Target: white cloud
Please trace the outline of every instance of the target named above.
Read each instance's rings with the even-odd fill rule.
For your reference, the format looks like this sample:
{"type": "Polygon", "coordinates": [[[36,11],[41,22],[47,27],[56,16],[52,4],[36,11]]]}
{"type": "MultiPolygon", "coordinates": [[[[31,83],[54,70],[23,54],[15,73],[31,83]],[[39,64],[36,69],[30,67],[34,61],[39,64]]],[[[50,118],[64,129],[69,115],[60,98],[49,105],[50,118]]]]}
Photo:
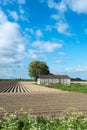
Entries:
{"type": "Polygon", "coordinates": [[[18,0],[18,3],[21,4],[25,4],[27,2],[24,0],[18,0]]]}
{"type": "Polygon", "coordinates": [[[63,1],[59,3],[58,6],[58,10],[62,13],[66,12],[67,10],[67,8],[64,2],[63,1]]]}
{"type": "Polygon", "coordinates": [[[46,41],[38,41],[40,40],[33,42],[33,47],[36,47],[34,48],[41,50],[39,51],[48,52],[53,52],[55,49],[62,48],[62,43],[58,43],[46,41]]]}
{"type": "Polygon", "coordinates": [[[66,35],[71,36],[71,32],[70,34],[69,29],[70,28],[67,22],[64,21],[66,21],[65,18],[64,14],[67,10],[67,7],[64,0],[59,1],[61,2],[56,2],[53,0],[48,0],[47,3],[48,3],[48,7],[51,8],[55,9],[57,12],[56,14],[52,14],[51,17],[53,19],[57,21],[55,25],[53,25],[55,26],[51,28],[54,29],[54,28],[60,33],[66,35]]]}
{"type": "Polygon", "coordinates": [[[30,27],[29,32],[32,34],[34,34],[34,30],[31,28],[30,27]]]}
{"type": "Polygon", "coordinates": [[[53,0],[48,0],[47,2],[48,4],[49,9],[50,8],[54,8],[55,6],[55,2],[54,4],[53,0]]]}
{"type": "Polygon", "coordinates": [[[19,11],[22,16],[25,12],[22,6],[19,6],[19,11]]]}
{"type": "Polygon", "coordinates": [[[60,18],[61,17],[57,14],[53,14],[52,16],[51,14],[51,18],[53,18],[55,20],[59,20],[60,18]]]}
{"type": "Polygon", "coordinates": [[[52,31],[52,28],[54,28],[50,25],[46,25],[46,26],[45,30],[48,31],[52,31]]]}
{"type": "Polygon", "coordinates": [[[0,74],[0,78],[12,78],[10,79],[15,78],[28,78],[27,69],[25,69],[29,67],[25,64],[21,64],[17,63],[19,64],[15,63],[17,64],[9,64],[9,66],[4,64],[3,63],[2,67],[0,63],[0,72],[3,72],[1,73],[0,74]]]}
{"type": "Polygon", "coordinates": [[[18,50],[17,48],[18,52],[24,52],[25,48],[24,44],[18,44],[18,50]]]}
{"type": "Polygon", "coordinates": [[[7,16],[2,12],[4,11],[0,10],[0,24],[1,24],[7,21],[7,16]]]}
{"type": "Polygon", "coordinates": [[[74,35],[70,33],[70,27],[67,22],[65,16],[65,12],[69,9],[72,10],[72,11],[77,13],[80,14],[82,13],[85,14],[87,13],[87,0],[74,0],[76,1],[72,0],[65,0],[57,1],[51,0],[47,0],[48,7],[56,10],[58,12],[55,14],[51,15],[51,19],[52,18],[58,22],[56,23],[55,27],[59,33],[70,36],[74,35]],[[65,20],[66,22],[64,22],[65,20]]]}
{"type": "Polygon", "coordinates": [[[65,52],[59,52],[58,54],[62,56],[66,55],[65,54],[65,52]]]}
{"type": "Polygon", "coordinates": [[[87,72],[87,65],[83,66],[80,66],[80,65],[76,67],[65,68],[65,71],[70,72],[87,72]]]}
{"type": "Polygon", "coordinates": [[[57,74],[64,74],[65,76],[65,74],[70,76],[71,77],[76,78],[76,77],[80,78],[85,79],[87,80],[87,65],[77,65],[79,66],[67,67],[63,68],[62,66],[60,67],[59,68],[57,72],[55,68],[59,67],[57,66],[50,70],[54,73],[57,74]]]}
{"type": "Polygon", "coordinates": [[[62,13],[66,11],[67,9],[67,8],[64,2],[63,1],[59,2],[54,2],[53,0],[49,0],[47,1],[48,5],[49,8],[53,8],[61,12],[62,13]]]}
{"type": "Polygon", "coordinates": [[[33,49],[29,49],[28,53],[27,54],[29,58],[34,59],[40,59],[40,58],[44,60],[47,60],[47,57],[42,53],[44,52],[40,52],[40,51],[36,49],[37,50],[33,49]]]}
{"type": "Polygon", "coordinates": [[[55,62],[58,64],[60,64],[64,62],[63,60],[56,60],[55,62]]]}
{"type": "Polygon", "coordinates": [[[72,0],[62,0],[66,3],[65,4],[69,5],[68,6],[71,10],[80,14],[81,13],[87,13],[87,0],[74,0],[76,1],[72,0]]]}
{"type": "Polygon", "coordinates": [[[16,21],[20,18],[21,20],[23,20],[23,21],[28,21],[29,20],[29,13],[27,13],[27,11],[24,9],[24,4],[26,3],[26,0],[2,0],[0,1],[0,4],[2,7],[3,5],[6,6],[6,10],[10,14],[8,16],[10,15],[16,21]],[[14,7],[15,4],[15,7],[17,7],[17,10],[18,10],[18,14],[17,14],[17,11],[15,11],[14,9],[11,9],[10,10],[8,8],[10,4],[10,6],[14,7]],[[19,14],[19,15],[18,15],[19,14]]]}
{"type": "Polygon", "coordinates": [[[13,3],[15,0],[10,1],[12,0],[0,0],[0,4],[5,5],[9,3],[13,3]]]}
{"type": "MultiPolygon", "coordinates": [[[[24,48],[23,41],[24,43],[26,42],[22,35],[21,35],[20,31],[20,27],[17,23],[9,22],[6,18],[6,16],[3,11],[4,16],[3,14],[3,16],[4,22],[0,24],[0,63],[9,63],[18,62],[22,59],[24,58],[24,48]],[[5,20],[4,18],[5,16],[5,20]]],[[[1,11],[0,16],[2,13],[1,11]]]]}
{"type": "Polygon", "coordinates": [[[54,0],[49,0],[47,1],[48,5],[49,8],[53,8],[57,10],[58,10],[58,11],[63,13],[67,11],[69,7],[72,11],[73,11],[80,14],[81,13],[87,13],[87,0],[74,0],[76,1],[72,0],[62,0],[59,2],[54,2],[54,0]]]}
{"type": "Polygon", "coordinates": [[[39,28],[36,32],[36,36],[38,37],[42,37],[43,35],[40,29],[39,28]]]}
{"type": "Polygon", "coordinates": [[[37,59],[38,58],[37,51],[30,49],[28,53],[28,56],[33,59],[37,59]]]}
{"type": "Polygon", "coordinates": [[[16,45],[14,44],[20,40],[18,39],[17,38],[19,34],[18,29],[19,31],[19,28],[18,24],[9,22],[10,21],[6,21],[6,22],[0,25],[0,44],[1,42],[0,47],[10,47],[8,46],[12,47],[14,47],[9,45],[16,45]]]}
{"type": "Polygon", "coordinates": [[[0,22],[1,20],[0,25],[0,72],[3,72],[0,75],[3,78],[15,78],[19,76],[20,78],[20,74],[23,69],[24,71],[24,67],[23,66],[21,70],[21,66],[20,63],[23,63],[24,60],[26,56],[27,56],[25,51],[25,47],[24,43],[28,42],[27,41],[22,35],[20,29],[22,28],[19,25],[19,24],[13,22],[9,22],[6,15],[3,11],[0,11],[0,19],[1,17],[0,22]]]}
{"type": "Polygon", "coordinates": [[[21,20],[29,22],[29,13],[28,13],[24,10],[22,6],[19,6],[19,15],[20,13],[19,17],[21,20]]]}
{"type": "Polygon", "coordinates": [[[20,18],[19,17],[16,11],[11,11],[10,14],[12,18],[16,21],[20,18]]]}
{"type": "Polygon", "coordinates": [[[19,31],[19,28],[17,24],[15,23],[6,22],[4,25],[0,25],[0,44],[1,42],[0,47],[0,60],[1,58],[0,62],[7,62],[7,63],[11,62],[15,62],[22,58],[23,58],[24,54],[23,56],[21,56],[24,50],[24,45],[21,45],[24,43],[22,43],[24,40],[19,31]]]}
{"type": "Polygon", "coordinates": [[[60,21],[56,23],[55,27],[59,33],[67,35],[70,35],[69,30],[69,26],[66,22],[60,21]]]}
{"type": "Polygon", "coordinates": [[[21,5],[26,3],[26,0],[0,0],[0,4],[5,5],[10,4],[8,3],[12,4],[17,3],[21,5]]]}

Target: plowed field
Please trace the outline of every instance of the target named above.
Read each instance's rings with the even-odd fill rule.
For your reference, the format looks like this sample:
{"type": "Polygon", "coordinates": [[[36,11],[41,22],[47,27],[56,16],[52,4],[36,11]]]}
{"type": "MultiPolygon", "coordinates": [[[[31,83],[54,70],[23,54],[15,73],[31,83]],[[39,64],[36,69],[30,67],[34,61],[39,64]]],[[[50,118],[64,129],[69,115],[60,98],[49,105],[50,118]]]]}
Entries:
{"type": "Polygon", "coordinates": [[[74,93],[66,92],[59,90],[52,89],[40,86],[35,85],[29,82],[0,82],[0,106],[6,109],[9,113],[13,112],[18,111],[22,108],[25,110],[31,110],[31,114],[40,115],[42,115],[52,117],[59,117],[62,113],[65,110],[70,107],[75,107],[81,111],[85,113],[87,113],[87,96],[86,94],[74,93]]]}

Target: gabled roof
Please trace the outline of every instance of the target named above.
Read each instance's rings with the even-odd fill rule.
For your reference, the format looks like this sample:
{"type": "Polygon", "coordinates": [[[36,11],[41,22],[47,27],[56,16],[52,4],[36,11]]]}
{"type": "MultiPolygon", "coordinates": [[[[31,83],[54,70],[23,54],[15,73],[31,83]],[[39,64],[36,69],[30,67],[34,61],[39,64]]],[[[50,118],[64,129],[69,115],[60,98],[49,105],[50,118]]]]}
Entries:
{"type": "Polygon", "coordinates": [[[66,78],[70,79],[71,78],[67,75],[39,75],[39,78],[49,78],[54,79],[54,78],[58,79],[61,78],[66,79],[66,78]]]}

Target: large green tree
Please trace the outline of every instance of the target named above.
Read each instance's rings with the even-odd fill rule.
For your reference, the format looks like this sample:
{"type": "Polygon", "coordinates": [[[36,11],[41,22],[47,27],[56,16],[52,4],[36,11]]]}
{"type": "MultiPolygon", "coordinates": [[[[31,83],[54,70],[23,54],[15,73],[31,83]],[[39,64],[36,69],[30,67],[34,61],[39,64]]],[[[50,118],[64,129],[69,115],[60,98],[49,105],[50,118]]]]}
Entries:
{"type": "Polygon", "coordinates": [[[29,69],[28,67],[29,71],[29,76],[33,78],[34,78],[35,82],[39,76],[40,75],[44,75],[45,74],[46,75],[50,73],[49,68],[46,63],[41,61],[35,60],[29,63],[29,69]]]}

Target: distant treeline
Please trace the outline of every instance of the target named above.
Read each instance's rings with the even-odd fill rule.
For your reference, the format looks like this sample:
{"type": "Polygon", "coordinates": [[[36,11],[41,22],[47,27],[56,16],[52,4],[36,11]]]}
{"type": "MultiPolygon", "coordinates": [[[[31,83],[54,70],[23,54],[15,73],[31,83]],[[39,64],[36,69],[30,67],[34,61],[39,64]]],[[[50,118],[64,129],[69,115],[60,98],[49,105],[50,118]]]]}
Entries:
{"type": "Polygon", "coordinates": [[[21,78],[17,79],[0,79],[0,81],[33,81],[33,79],[24,79],[21,78]]]}
{"type": "Polygon", "coordinates": [[[87,80],[84,80],[80,78],[71,78],[71,81],[87,81],[87,80]]]}

